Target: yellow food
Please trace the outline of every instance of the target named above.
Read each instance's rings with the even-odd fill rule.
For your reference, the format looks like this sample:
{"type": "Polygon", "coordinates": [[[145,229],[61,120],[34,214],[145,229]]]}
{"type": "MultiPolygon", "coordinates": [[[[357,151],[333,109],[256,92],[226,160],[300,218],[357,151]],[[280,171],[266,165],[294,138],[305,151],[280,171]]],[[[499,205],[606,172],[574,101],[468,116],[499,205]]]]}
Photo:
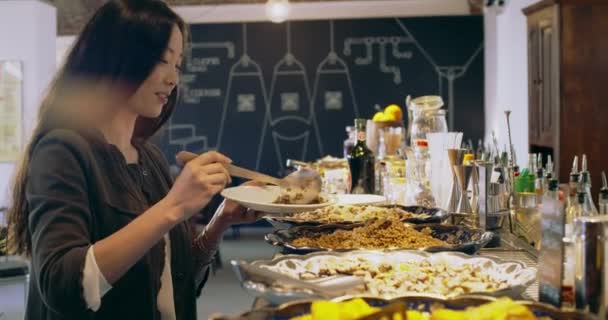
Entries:
{"type": "MultiPolygon", "coordinates": [[[[525,306],[513,301],[508,298],[501,298],[494,301],[477,307],[473,307],[460,311],[444,309],[433,310],[431,314],[410,310],[406,311],[407,320],[549,320],[546,317],[538,318],[525,306]]],[[[293,318],[291,320],[315,320],[319,319],[328,320],[354,320],[364,317],[380,310],[379,308],[369,306],[365,301],[359,298],[343,302],[316,301],[311,304],[311,313],[306,315],[293,318]]],[[[399,314],[395,314],[391,320],[403,320],[399,314]]]]}
{"type": "Polygon", "coordinates": [[[458,311],[446,309],[442,309],[434,311],[430,319],[433,320],[447,319],[452,320],[467,320],[467,317],[465,313],[461,311],[458,311]]]}
{"type": "Polygon", "coordinates": [[[390,114],[386,114],[385,112],[385,121],[393,122],[398,120],[397,119],[394,115],[390,114]]]}
{"type": "Polygon", "coordinates": [[[392,119],[389,121],[402,121],[403,117],[402,109],[397,105],[395,104],[391,104],[385,108],[384,113],[386,117],[392,119]]]}
{"type": "MultiPolygon", "coordinates": [[[[456,320],[460,319],[475,320],[539,320],[527,307],[515,302],[508,298],[501,298],[495,301],[473,308],[469,308],[463,311],[456,312],[443,309],[433,312],[430,320],[456,320]]],[[[543,317],[542,319],[547,319],[543,317]]]]}
{"type": "Polygon", "coordinates": [[[465,154],[463,160],[463,165],[470,165],[473,160],[475,160],[475,156],[472,154],[465,154]]]}
{"type": "Polygon", "coordinates": [[[381,122],[388,121],[386,115],[382,112],[376,112],[373,117],[372,120],[376,122],[381,122]]]}
{"type": "Polygon", "coordinates": [[[311,306],[311,313],[307,315],[292,318],[292,320],[315,320],[319,319],[336,320],[354,320],[371,314],[379,310],[379,309],[368,305],[363,299],[358,298],[343,302],[317,301],[313,302],[311,306]]]}

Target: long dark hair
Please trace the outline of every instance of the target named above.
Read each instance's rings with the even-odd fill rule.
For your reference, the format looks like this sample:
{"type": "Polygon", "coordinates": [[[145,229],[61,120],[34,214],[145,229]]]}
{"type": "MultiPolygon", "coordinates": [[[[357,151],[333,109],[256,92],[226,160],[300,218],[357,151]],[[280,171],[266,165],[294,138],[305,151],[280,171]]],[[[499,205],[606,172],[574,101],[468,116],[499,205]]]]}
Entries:
{"type": "MultiPolygon", "coordinates": [[[[32,152],[36,144],[45,133],[52,129],[68,125],[60,120],[62,113],[62,97],[69,96],[70,90],[74,91],[74,85],[80,79],[85,79],[89,83],[102,83],[117,87],[127,97],[134,93],[141,84],[151,73],[167,48],[173,27],[177,26],[182,33],[185,44],[187,37],[186,23],[161,0],[111,0],[102,6],[94,15],[81,32],[70,51],[63,66],[58,72],[51,83],[39,109],[37,124],[25,149],[12,182],[12,200],[8,212],[8,235],[7,248],[9,253],[31,256],[31,238],[28,226],[28,212],[25,195],[27,180],[27,170],[32,152]]],[[[174,88],[160,115],[156,118],[138,117],[132,139],[146,140],[156,133],[170,117],[175,107],[177,99],[178,88],[174,88]]],[[[87,101],[78,104],[79,112],[86,112],[87,101]]]]}

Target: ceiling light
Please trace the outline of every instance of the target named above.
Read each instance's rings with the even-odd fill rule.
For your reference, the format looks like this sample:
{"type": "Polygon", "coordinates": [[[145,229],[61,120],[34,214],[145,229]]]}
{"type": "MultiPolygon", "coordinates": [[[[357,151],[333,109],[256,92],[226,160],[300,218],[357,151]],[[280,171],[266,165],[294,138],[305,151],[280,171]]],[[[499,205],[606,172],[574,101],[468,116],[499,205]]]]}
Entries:
{"type": "Polygon", "coordinates": [[[281,23],[287,20],[289,13],[290,9],[290,5],[288,0],[268,0],[266,4],[266,14],[269,20],[275,23],[281,23]]]}

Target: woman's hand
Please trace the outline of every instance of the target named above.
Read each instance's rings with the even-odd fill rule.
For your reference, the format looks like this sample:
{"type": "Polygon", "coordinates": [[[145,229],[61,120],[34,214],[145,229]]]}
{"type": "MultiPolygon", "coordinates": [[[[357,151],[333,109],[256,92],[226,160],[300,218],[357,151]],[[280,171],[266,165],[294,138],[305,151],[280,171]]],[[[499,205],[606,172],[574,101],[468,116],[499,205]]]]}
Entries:
{"type": "MultiPolygon", "coordinates": [[[[233,201],[229,200],[225,200],[224,207],[221,212],[216,213],[217,217],[214,217],[213,222],[219,224],[225,229],[235,224],[244,224],[253,223],[257,221],[260,217],[262,213],[244,207],[233,201]]],[[[247,181],[241,185],[259,186],[263,186],[266,184],[256,181],[247,181]]]]}
{"type": "Polygon", "coordinates": [[[168,202],[169,206],[178,208],[179,216],[174,218],[181,220],[187,219],[202,209],[212,198],[216,194],[222,191],[231,181],[230,175],[224,165],[232,162],[229,158],[215,151],[209,151],[187,162],[164,200],[168,202]]]}

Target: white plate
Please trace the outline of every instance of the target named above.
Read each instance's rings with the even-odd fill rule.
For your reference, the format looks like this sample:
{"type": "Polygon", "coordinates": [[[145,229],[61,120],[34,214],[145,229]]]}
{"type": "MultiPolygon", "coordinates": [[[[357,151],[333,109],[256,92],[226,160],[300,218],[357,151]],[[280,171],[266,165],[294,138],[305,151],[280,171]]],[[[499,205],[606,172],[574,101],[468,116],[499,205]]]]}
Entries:
{"type": "Polygon", "coordinates": [[[372,205],[385,204],[387,199],[383,196],[371,194],[338,194],[334,196],[336,204],[341,205],[372,205]]]}
{"type": "Polygon", "coordinates": [[[319,204],[309,204],[305,205],[293,204],[279,204],[273,203],[278,197],[280,193],[280,188],[277,186],[266,186],[262,187],[256,186],[238,186],[224,189],[221,194],[225,198],[236,202],[243,206],[257,211],[276,214],[284,214],[307,211],[313,210],[328,206],[334,203],[332,200],[319,204]]]}

